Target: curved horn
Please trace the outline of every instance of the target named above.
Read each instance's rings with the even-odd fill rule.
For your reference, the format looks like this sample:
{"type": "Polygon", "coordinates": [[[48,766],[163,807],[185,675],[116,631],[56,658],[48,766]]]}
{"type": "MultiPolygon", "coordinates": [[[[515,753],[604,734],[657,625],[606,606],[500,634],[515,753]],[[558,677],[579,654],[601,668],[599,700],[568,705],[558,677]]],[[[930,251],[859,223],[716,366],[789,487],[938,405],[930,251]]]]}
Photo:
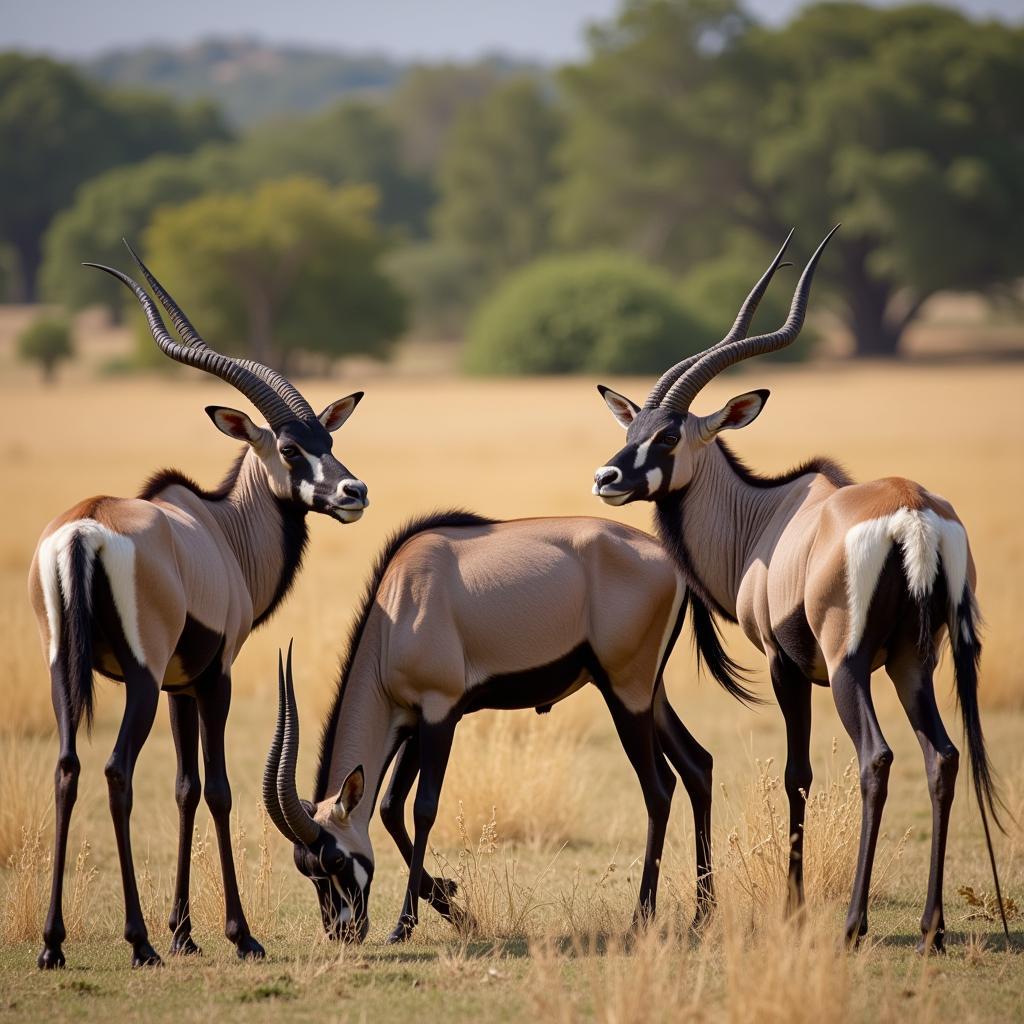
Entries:
{"type": "MultiPolygon", "coordinates": [[[[251,368],[217,352],[206,345],[179,311],[182,322],[189,331],[184,345],[169,335],[156,306],[146,291],[135,281],[119,270],[104,265],[88,262],[83,265],[99,269],[118,279],[135,294],[145,314],[153,337],[161,351],[174,360],[213,374],[233,386],[254,404],[274,428],[296,418],[296,414],[269,381],[261,379],[251,368]]],[[[147,271],[147,279],[160,286],[147,271]]]]}
{"type": "Polygon", "coordinates": [[[292,645],[290,641],[288,652],[285,679],[285,719],[283,732],[281,757],[277,775],[277,796],[286,824],[300,842],[308,846],[320,836],[321,827],[303,807],[297,792],[295,777],[299,737],[298,716],[292,674],[292,645]]]}
{"type": "Polygon", "coordinates": [[[745,359],[784,348],[795,340],[802,327],[816,267],[828,242],[839,227],[838,223],[825,237],[810,258],[796,286],[787,320],[776,332],[743,339],[738,339],[727,345],[717,346],[707,351],[670,387],[661,404],[665,407],[680,413],[687,411],[693,399],[706,384],[725,369],[745,359]]]}
{"type": "Polygon", "coordinates": [[[732,327],[725,337],[709,348],[694,354],[677,363],[661,376],[644,403],[644,407],[650,409],[658,407],[664,399],[667,392],[678,379],[707,353],[745,337],[751,321],[777,269],[791,264],[782,262],[782,258],[796,230],[792,228],[772,262],[751,291],[742,305],[732,327]]]}
{"type": "Polygon", "coordinates": [[[280,763],[286,715],[285,682],[282,654],[279,649],[278,666],[279,670],[278,687],[278,710],[274,736],[265,764],[262,787],[263,802],[268,815],[285,838],[294,843],[300,842],[288,825],[280,805],[277,790],[277,779],[280,763]]]}

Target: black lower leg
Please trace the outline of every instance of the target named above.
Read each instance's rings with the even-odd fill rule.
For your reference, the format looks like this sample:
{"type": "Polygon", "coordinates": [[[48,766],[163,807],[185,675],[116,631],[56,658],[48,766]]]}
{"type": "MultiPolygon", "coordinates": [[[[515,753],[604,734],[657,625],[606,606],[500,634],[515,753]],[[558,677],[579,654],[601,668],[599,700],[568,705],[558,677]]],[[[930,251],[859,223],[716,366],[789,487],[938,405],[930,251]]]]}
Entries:
{"type": "MultiPolygon", "coordinates": [[[[407,866],[411,864],[413,845],[406,826],[405,817],[405,807],[407,799],[419,770],[419,735],[415,731],[400,747],[390,782],[381,803],[380,816],[388,832],[394,841],[407,866]]],[[[420,897],[427,900],[433,909],[446,919],[460,926],[466,922],[465,914],[458,905],[451,902],[457,891],[455,880],[433,877],[424,869],[421,880],[420,897]]]]}
{"type": "Polygon", "coordinates": [[[811,682],[782,655],[771,658],[771,675],[774,691],[785,720],[787,739],[787,759],[785,773],[785,785],[789,806],[789,827],[790,847],[786,907],[787,913],[792,914],[804,904],[804,826],[806,803],[812,780],[812,771],[809,752],[811,724],[811,682]]]}
{"type": "Polygon", "coordinates": [[[215,680],[198,688],[197,695],[203,745],[205,776],[204,795],[214,821],[220,858],[225,898],[225,935],[236,947],[239,958],[263,959],[265,951],[261,944],[252,937],[241,903],[237,882],[230,832],[231,791],[227,773],[224,749],[224,735],[230,703],[231,684],[229,675],[218,674],[215,680]]]}
{"type": "Polygon", "coordinates": [[[712,776],[713,758],[690,734],[662,694],[656,706],[655,714],[660,744],[669,760],[679,775],[690,800],[694,816],[696,855],[696,905],[693,925],[698,927],[711,911],[715,901],[711,853],[712,776]]]}
{"type": "Polygon", "coordinates": [[[403,942],[410,936],[418,921],[418,904],[423,882],[423,865],[430,831],[436,818],[441,790],[453,739],[457,719],[451,718],[438,723],[421,722],[418,729],[419,751],[419,780],[414,805],[414,838],[411,852],[408,883],[400,918],[388,939],[389,943],[403,942]]]}
{"type": "Polygon", "coordinates": [[[59,667],[55,664],[51,669],[52,696],[60,735],[60,749],[55,774],[55,834],[50,903],[44,926],[44,944],[37,961],[39,967],[45,969],[64,967],[65,961],[62,944],[66,936],[62,910],[63,882],[71,814],[77,798],[80,763],[76,751],[76,734],[78,721],[73,719],[71,710],[67,706],[59,667]]]}
{"type": "Polygon", "coordinates": [[[177,773],[175,795],[179,813],[179,832],[175,890],[168,924],[172,934],[170,953],[185,955],[202,952],[192,938],[189,895],[192,842],[195,817],[200,797],[201,787],[198,764],[198,711],[195,699],[191,696],[171,694],[169,698],[170,723],[177,756],[177,773]]]}
{"type": "Polygon", "coordinates": [[[130,820],[133,798],[132,780],[136,761],[153,723],[158,702],[159,686],[148,670],[141,670],[125,674],[126,708],[115,747],[105,767],[109,801],[119,856],[125,900],[125,938],[133,947],[132,966],[147,966],[159,964],[160,958],[148,941],[148,932],[141,909],[134,869],[130,833],[130,820]]]}

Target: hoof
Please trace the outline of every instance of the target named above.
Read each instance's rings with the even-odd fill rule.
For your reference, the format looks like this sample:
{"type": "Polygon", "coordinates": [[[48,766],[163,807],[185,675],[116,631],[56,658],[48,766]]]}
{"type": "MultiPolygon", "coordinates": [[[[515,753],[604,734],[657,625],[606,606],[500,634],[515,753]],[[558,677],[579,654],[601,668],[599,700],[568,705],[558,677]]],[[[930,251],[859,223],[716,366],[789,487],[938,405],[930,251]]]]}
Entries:
{"type": "Polygon", "coordinates": [[[37,959],[37,965],[39,969],[48,970],[61,968],[65,968],[65,958],[60,946],[54,947],[45,946],[42,950],[37,959]]]}
{"type": "Polygon", "coordinates": [[[245,960],[263,960],[267,956],[264,947],[256,940],[250,936],[237,944],[237,954],[240,959],[245,960]]]}
{"type": "Polygon", "coordinates": [[[175,937],[170,948],[170,955],[175,956],[202,956],[202,949],[196,944],[191,935],[181,937],[175,937]]]}
{"type": "Polygon", "coordinates": [[[939,932],[930,936],[924,935],[918,943],[915,948],[916,953],[920,955],[939,954],[945,954],[946,952],[943,933],[939,932]]]}
{"type": "Polygon", "coordinates": [[[132,968],[149,967],[157,967],[162,966],[162,959],[148,942],[144,942],[135,947],[132,959],[132,968]]]}
{"type": "Polygon", "coordinates": [[[416,923],[402,917],[386,940],[386,944],[391,945],[403,943],[411,937],[415,924],[416,923]]]}

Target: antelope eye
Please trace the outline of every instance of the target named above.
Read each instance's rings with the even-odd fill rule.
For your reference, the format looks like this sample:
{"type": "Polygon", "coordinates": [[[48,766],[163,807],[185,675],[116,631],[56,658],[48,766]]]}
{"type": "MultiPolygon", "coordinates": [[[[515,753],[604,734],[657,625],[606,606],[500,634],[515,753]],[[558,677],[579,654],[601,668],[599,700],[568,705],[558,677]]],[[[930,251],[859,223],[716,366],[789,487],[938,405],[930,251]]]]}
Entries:
{"type": "Polygon", "coordinates": [[[669,433],[667,434],[663,434],[660,439],[660,443],[668,447],[673,447],[679,443],[680,437],[678,433],[669,433]]]}
{"type": "Polygon", "coordinates": [[[281,447],[280,452],[283,457],[287,459],[292,459],[298,456],[298,449],[293,445],[286,445],[281,447]]]}

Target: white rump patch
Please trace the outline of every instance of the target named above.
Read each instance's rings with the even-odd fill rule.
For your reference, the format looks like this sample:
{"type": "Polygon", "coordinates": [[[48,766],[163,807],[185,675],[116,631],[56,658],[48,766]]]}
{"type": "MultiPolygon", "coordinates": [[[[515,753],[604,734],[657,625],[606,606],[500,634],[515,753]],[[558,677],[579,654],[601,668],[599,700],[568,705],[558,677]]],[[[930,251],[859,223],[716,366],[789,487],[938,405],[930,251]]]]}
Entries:
{"type": "Polygon", "coordinates": [[[77,537],[82,541],[86,557],[85,577],[81,582],[85,600],[90,601],[95,558],[100,557],[109,581],[116,609],[125,636],[133,655],[140,664],[146,664],[139,629],[135,582],[135,545],[130,539],[113,531],[92,519],[84,519],[65,524],[48,537],[40,546],[38,563],[50,633],[50,664],[56,660],[62,618],[63,604],[61,596],[70,592],[72,542],[77,537]]]}

